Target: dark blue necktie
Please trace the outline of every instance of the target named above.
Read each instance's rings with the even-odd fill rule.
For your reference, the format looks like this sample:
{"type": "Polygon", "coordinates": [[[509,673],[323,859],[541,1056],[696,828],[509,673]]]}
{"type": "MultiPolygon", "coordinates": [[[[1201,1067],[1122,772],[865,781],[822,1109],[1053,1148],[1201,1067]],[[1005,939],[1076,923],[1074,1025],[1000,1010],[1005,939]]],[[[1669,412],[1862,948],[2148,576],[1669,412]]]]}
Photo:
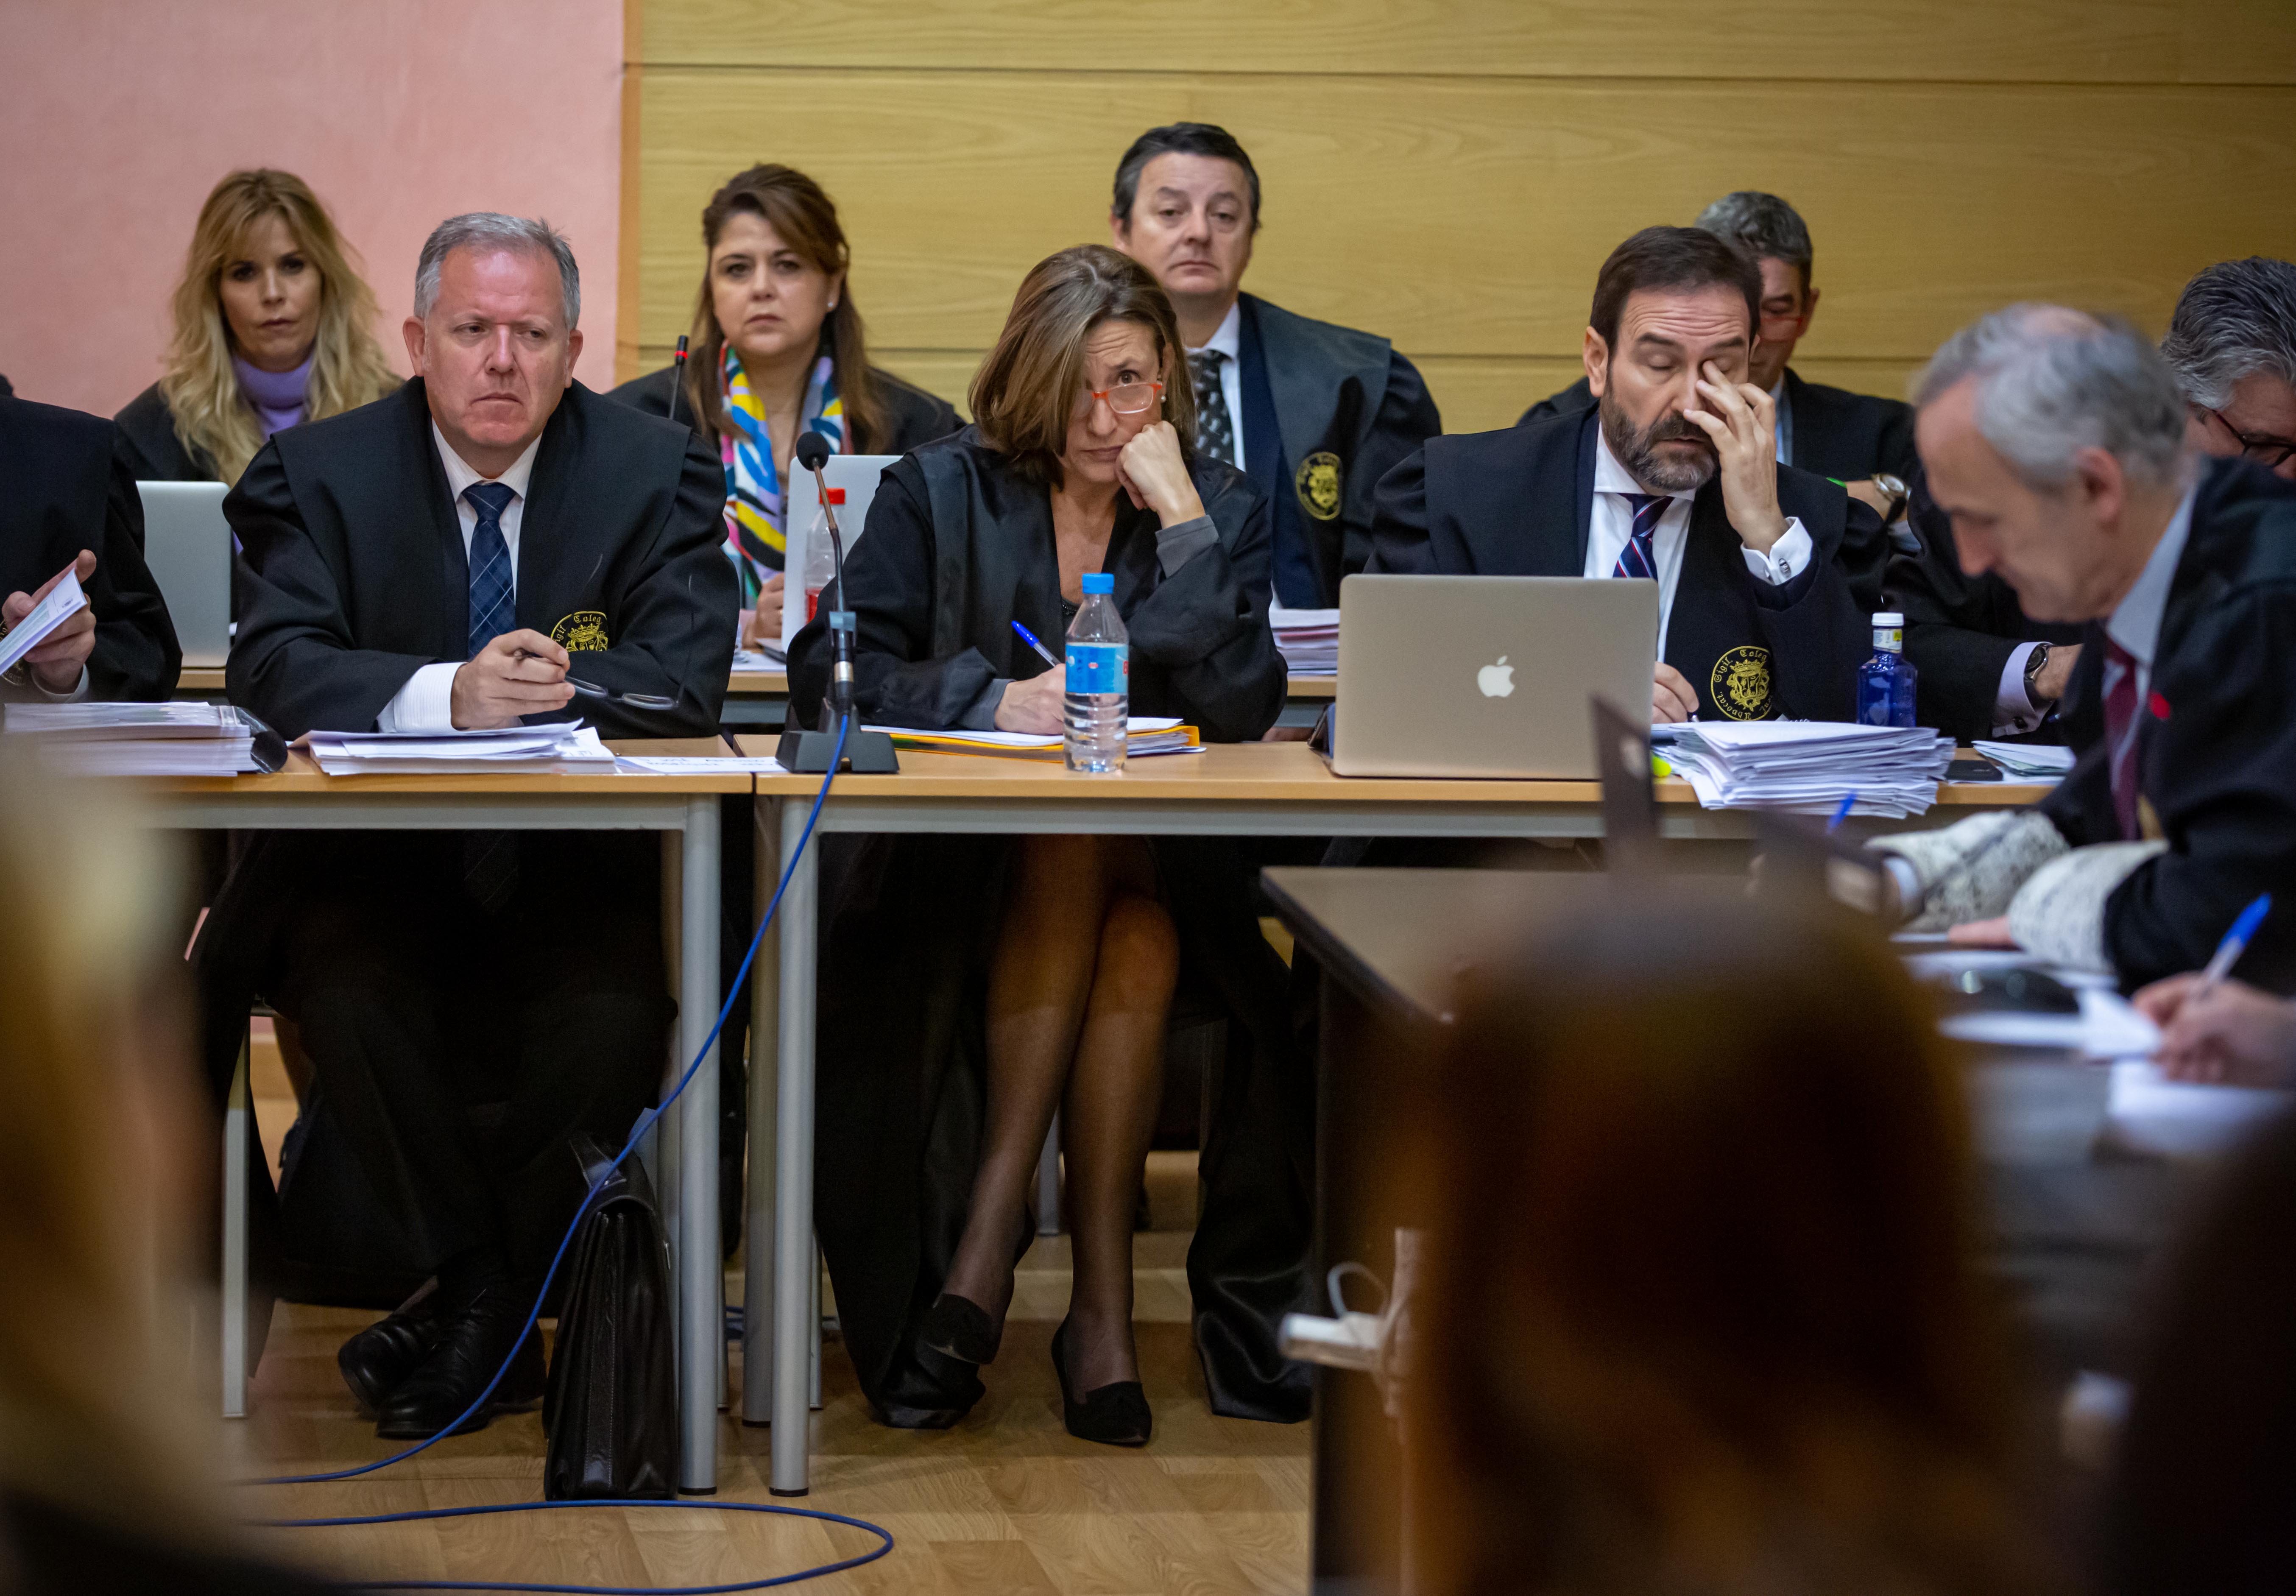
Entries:
{"type": "Polygon", "coordinates": [[[474,657],[497,636],[512,629],[514,623],[513,566],[501,527],[501,516],[515,495],[512,487],[498,482],[478,482],[466,488],[463,495],[475,510],[477,520],[469,551],[468,634],[467,655],[474,657]]]}
{"type": "Polygon", "coordinates": [[[1630,493],[1620,495],[1628,502],[1633,514],[1628,539],[1611,572],[1613,578],[1656,578],[1654,536],[1657,526],[1673,500],[1668,495],[1654,496],[1630,493]]]}
{"type": "MultiPolygon", "coordinates": [[[[513,568],[499,519],[515,495],[513,489],[499,482],[478,482],[463,491],[478,517],[469,549],[468,655],[474,657],[496,638],[514,628],[513,568]]],[[[489,913],[499,912],[517,886],[520,862],[515,834],[504,831],[474,831],[463,835],[464,887],[470,897],[489,913]]]]}

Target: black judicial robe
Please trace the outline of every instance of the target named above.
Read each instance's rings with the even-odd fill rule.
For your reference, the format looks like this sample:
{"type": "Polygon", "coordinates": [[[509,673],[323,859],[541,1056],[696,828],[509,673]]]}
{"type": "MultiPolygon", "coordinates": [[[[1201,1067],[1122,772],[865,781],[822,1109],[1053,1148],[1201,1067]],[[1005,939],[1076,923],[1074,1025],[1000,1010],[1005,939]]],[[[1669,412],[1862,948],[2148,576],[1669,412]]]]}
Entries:
{"type": "MultiPolygon", "coordinates": [[[[1789,367],[1784,373],[1784,401],[1792,417],[1791,461],[1793,468],[1843,482],[1861,481],[1884,471],[1909,480],[1919,463],[1915,440],[1915,412],[1906,403],[1805,381],[1789,367]]],[[[1595,404],[1587,378],[1528,409],[1517,425],[1527,425],[1549,416],[1589,409],[1595,404]]]]}
{"type": "MultiPolygon", "coordinates": [[[[98,700],[160,700],[170,697],[177,683],[182,655],[165,602],[144,560],[144,512],[128,458],[113,423],[78,411],[0,397],[0,594],[35,592],[86,550],[97,555],[97,568],[84,588],[96,619],[96,639],[87,666],[87,698],[98,700]]],[[[35,686],[20,689],[0,683],[0,698],[47,701],[35,686]]]]}
{"type": "Polygon", "coordinates": [[[1244,470],[1268,496],[1276,571],[1290,564],[1293,579],[1275,587],[1316,608],[1335,607],[1341,578],[1361,569],[1369,557],[1372,500],[1378,481],[1423,441],[1441,432],[1440,415],[1416,368],[1384,338],[1296,315],[1247,293],[1239,299],[1244,470]]]}
{"type": "MultiPolygon", "coordinates": [[[[857,438],[857,454],[898,454],[957,430],[961,422],[953,406],[937,396],[873,364],[868,370],[887,421],[886,437],[857,438]]],[[[654,415],[668,416],[676,381],[676,367],[666,366],[610,389],[606,397],[654,415]]],[[[680,421],[694,422],[685,396],[676,398],[680,421]]]]}
{"type": "MultiPolygon", "coordinates": [[[[243,547],[239,561],[244,610],[226,674],[229,695],[291,740],[313,728],[365,731],[421,666],[467,660],[468,561],[420,378],[376,404],[275,434],[226,500],[225,512],[243,547]]],[[[514,624],[551,636],[575,654],[579,675],[613,692],[676,697],[676,708],[652,712],[585,698],[529,722],[589,720],[608,739],[714,736],[730,667],[737,604],[734,575],[722,552],[723,466],[691,431],[611,403],[577,382],[563,396],[542,436],[521,519],[514,624]]]]}
{"type": "MultiPolygon", "coordinates": [[[[2296,905],[2296,487],[2240,459],[2206,461],[2190,529],[2166,607],[2136,751],[2144,832],[2170,845],[2129,876],[2106,901],[2104,945],[2126,988],[2203,966],[2241,912],[2259,893],[2271,891],[2277,904],[2296,905]]],[[[2074,847],[2120,840],[2105,757],[2103,700],[2103,626],[2091,623],[2060,712],[2078,764],[2039,807],[2074,847]]],[[[2284,993],[2296,991],[2296,914],[2276,906],[2236,968],[2237,976],[2284,993]]]]}
{"type": "MultiPolygon", "coordinates": [[[[1895,551],[1885,578],[1889,603],[1906,616],[1905,654],[1916,669],[1916,720],[1962,740],[1991,738],[2000,679],[2011,656],[2027,641],[2079,643],[2082,627],[2035,621],[2025,616],[2013,589],[1994,572],[1970,577],[1961,568],[1950,520],[1927,490],[1925,475],[1917,470],[1907,480],[1911,496],[1906,518],[1918,548],[1895,551]]],[[[2062,741],[2062,728],[2052,720],[2025,736],[2032,741],[2062,741]]]]}
{"type": "MultiPolygon", "coordinates": [[[[1764,584],[1745,568],[1739,538],[1729,524],[1718,480],[1710,480],[1693,499],[1685,549],[1663,656],[1697,691],[1699,716],[1710,719],[1796,718],[1848,720],[1854,715],[1856,669],[1871,652],[1870,605],[1854,591],[1845,547],[1872,552],[1884,543],[1878,515],[1834,484],[1789,467],[1779,467],[1776,489],[1781,512],[1800,520],[1816,553],[1809,569],[1783,586],[1764,584]]],[[[1590,410],[1495,431],[1433,439],[1382,480],[1377,499],[1373,570],[1382,573],[1578,577],[1584,569],[1598,451],[1596,412],[1590,410]]]]}
{"type": "MultiPolygon", "coordinates": [[[[915,1333],[955,1256],[979,1158],[985,1075],[985,994],[1009,842],[991,837],[886,835],[824,839],[816,1212],[848,1347],[875,1413],[908,1428],[953,1423],[983,1392],[974,1369],[918,1348],[915,1333]]],[[[1160,884],[1181,932],[1184,986],[1210,993],[1233,1018],[1201,1168],[1207,1198],[1190,1258],[1199,1349],[1217,1412],[1277,1420],[1306,1416],[1305,1375],[1275,1351],[1275,1324],[1300,1299],[1312,1175],[1312,1104],[1291,1045],[1285,970],[1258,932],[1242,855],[1225,839],[1156,839],[1160,884]]],[[[847,578],[857,622],[857,701],[865,719],[921,727],[950,727],[995,678],[1024,679],[1046,667],[1011,630],[1016,618],[1049,642],[1063,631],[1049,500],[968,428],[889,467],[849,561],[847,578]]],[[[1155,518],[1121,500],[1105,564],[1130,636],[1132,711],[1185,717],[1214,741],[1256,740],[1283,705],[1285,673],[1267,624],[1270,561],[1267,502],[1244,475],[1201,457],[1190,468],[1219,540],[1167,577],[1155,557],[1155,518]]],[[[791,716],[811,724],[826,689],[831,651],[819,620],[793,639],[790,659],[791,716]]]]}

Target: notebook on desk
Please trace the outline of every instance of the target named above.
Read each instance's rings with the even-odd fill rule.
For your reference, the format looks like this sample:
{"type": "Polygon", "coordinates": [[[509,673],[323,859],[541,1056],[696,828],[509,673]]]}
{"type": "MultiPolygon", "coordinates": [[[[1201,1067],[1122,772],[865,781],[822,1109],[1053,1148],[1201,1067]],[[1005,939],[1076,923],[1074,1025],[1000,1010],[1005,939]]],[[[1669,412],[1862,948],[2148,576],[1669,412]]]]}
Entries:
{"type": "Polygon", "coordinates": [[[1659,585],[1647,579],[1355,575],[1341,582],[1337,709],[1331,735],[1332,771],[1342,776],[1592,779],[1598,773],[1587,720],[1589,698],[1605,697],[1646,734],[1656,659],[1659,585]]]}

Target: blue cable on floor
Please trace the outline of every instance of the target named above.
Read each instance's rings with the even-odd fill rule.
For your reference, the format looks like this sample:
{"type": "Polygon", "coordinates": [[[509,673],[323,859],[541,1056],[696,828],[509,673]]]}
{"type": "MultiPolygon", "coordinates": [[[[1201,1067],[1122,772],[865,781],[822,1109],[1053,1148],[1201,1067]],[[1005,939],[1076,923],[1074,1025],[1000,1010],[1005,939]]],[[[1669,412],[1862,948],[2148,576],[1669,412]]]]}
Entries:
{"type": "MultiPolygon", "coordinates": [[[[360,1588],[384,1590],[484,1590],[569,1593],[572,1596],[713,1596],[803,1582],[877,1560],[891,1551],[895,1539],[879,1525],[832,1512],[774,1504],[666,1499],[544,1499],[530,1502],[318,1518],[251,1521],[262,1527],[321,1527],[361,1526],[508,1513],[607,1507],[766,1513],[842,1524],[877,1535],[882,1543],[868,1552],[839,1562],[742,1583],[683,1587],[640,1586],[628,1587],[478,1581],[360,1581],[360,1588]]],[[[830,769],[718,1015],[699,1051],[669,1094],[639,1117],[623,1148],[593,1182],[555,1253],[517,1342],[477,1399],[439,1433],[383,1460],[340,1470],[234,1481],[243,1486],[332,1483],[370,1474],[412,1458],[451,1434],[484,1405],[507,1373],[526,1338],[535,1333],[541,1306],[568,1249],[599,1190],[688,1086],[717,1041],[814,831],[840,765],[850,716],[841,719],[830,769]]]]}

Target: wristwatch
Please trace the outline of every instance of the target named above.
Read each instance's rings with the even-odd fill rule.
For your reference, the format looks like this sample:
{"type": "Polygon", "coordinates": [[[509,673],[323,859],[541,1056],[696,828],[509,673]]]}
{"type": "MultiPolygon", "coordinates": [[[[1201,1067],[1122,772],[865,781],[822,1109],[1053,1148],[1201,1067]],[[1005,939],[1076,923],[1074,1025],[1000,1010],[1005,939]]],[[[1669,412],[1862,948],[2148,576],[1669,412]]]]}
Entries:
{"type": "Polygon", "coordinates": [[[1871,479],[1889,497],[1889,506],[1882,518],[1885,527],[1895,524],[1904,516],[1910,499],[1910,489],[1902,479],[1893,474],[1876,472],[1871,479]]]}
{"type": "Polygon", "coordinates": [[[2044,700],[2037,692],[2036,685],[2049,659],[2052,645],[2046,641],[2034,643],[2023,671],[2023,685],[2029,702],[2036,711],[2046,710],[2055,700],[2044,700]]]}

